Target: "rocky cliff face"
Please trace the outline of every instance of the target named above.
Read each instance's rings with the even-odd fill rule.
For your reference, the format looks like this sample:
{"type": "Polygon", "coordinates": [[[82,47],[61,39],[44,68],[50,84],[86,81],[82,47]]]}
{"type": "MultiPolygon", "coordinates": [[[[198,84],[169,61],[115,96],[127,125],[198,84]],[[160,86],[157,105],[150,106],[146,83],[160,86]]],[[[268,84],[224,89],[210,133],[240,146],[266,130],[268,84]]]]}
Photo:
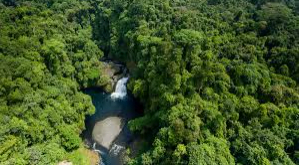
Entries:
{"type": "Polygon", "coordinates": [[[103,64],[101,71],[103,75],[104,76],[106,81],[103,83],[100,84],[103,85],[103,88],[106,92],[111,93],[115,88],[117,82],[120,78],[124,77],[127,71],[126,70],[125,66],[121,64],[116,63],[111,61],[104,61],[103,64]]]}

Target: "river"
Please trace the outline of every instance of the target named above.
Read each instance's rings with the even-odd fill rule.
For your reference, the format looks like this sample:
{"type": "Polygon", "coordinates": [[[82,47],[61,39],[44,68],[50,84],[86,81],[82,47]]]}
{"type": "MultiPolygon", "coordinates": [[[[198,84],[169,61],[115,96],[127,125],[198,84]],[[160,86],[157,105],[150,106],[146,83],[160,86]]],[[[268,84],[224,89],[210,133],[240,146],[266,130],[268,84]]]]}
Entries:
{"type": "Polygon", "coordinates": [[[130,77],[124,77],[119,80],[118,81],[114,92],[111,94],[105,92],[99,88],[90,88],[85,90],[85,93],[92,97],[92,101],[96,109],[96,113],[91,116],[87,116],[85,123],[86,129],[83,133],[83,137],[88,144],[96,151],[100,153],[102,160],[100,164],[105,165],[122,165],[121,154],[134,138],[133,134],[129,130],[127,126],[128,121],[138,116],[136,108],[137,103],[135,99],[129,94],[127,92],[126,84],[129,78],[130,77]]]}

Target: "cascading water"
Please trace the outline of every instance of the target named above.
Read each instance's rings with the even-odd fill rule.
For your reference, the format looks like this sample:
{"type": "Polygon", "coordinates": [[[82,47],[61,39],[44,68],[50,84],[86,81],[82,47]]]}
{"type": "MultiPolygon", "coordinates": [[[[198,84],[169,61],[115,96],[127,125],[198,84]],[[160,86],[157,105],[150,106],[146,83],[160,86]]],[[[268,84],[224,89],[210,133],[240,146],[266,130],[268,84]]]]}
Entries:
{"type": "Polygon", "coordinates": [[[86,93],[92,96],[93,103],[96,107],[96,111],[94,115],[87,117],[85,122],[86,126],[86,130],[83,134],[84,138],[92,144],[91,148],[96,152],[101,155],[101,161],[98,165],[121,165],[122,161],[121,154],[132,140],[133,136],[129,130],[127,126],[127,122],[137,116],[135,109],[136,101],[129,95],[127,95],[127,91],[126,84],[130,77],[124,77],[119,79],[116,85],[115,91],[111,94],[106,93],[98,89],[90,89],[86,90],[86,93]],[[115,132],[120,128],[120,132],[115,132]]]}
{"type": "Polygon", "coordinates": [[[110,150],[109,153],[115,155],[113,156],[117,156],[121,151],[125,149],[126,148],[120,145],[114,144],[113,145],[110,150]]]}
{"type": "Polygon", "coordinates": [[[127,94],[126,84],[129,78],[130,77],[124,77],[119,80],[118,81],[116,85],[115,91],[111,94],[111,98],[114,99],[120,99],[124,98],[127,94]]]}
{"type": "MultiPolygon", "coordinates": [[[[92,146],[93,151],[98,153],[99,155],[103,156],[105,153],[102,151],[96,148],[96,143],[93,143],[93,148],[92,146]]],[[[102,158],[98,165],[105,165],[104,160],[103,162],[102,158]]]]}

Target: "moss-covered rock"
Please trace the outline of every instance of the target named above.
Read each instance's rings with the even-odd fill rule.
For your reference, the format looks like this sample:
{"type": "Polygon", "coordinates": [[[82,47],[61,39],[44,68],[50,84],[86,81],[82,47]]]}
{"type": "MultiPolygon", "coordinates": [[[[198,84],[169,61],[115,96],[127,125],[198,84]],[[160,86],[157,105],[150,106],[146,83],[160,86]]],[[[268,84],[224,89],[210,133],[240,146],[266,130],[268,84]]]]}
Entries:
{"type": "Polygon", "coordinates": [[[120,64],[117,64],[113,62],[103,62],[103,64],[101,68],[101,77],[96,85],[103,88],[103,90],[109,93],[113,92],[114,89],[118,80],[124,76],[125,72],[124,66],[120,64]]]}

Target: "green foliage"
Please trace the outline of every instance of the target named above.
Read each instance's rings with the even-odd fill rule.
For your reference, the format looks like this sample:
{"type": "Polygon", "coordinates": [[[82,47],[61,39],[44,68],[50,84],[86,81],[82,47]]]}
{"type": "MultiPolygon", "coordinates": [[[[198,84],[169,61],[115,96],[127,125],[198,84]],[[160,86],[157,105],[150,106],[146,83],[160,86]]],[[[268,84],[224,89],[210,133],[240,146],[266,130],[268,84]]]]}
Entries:
{"type": "Polygon", "coordinates": [[[91,156],[94,156],[89,154],[94,152],[90,151],[89,151],[85,148],[81,146],[80,147],[80,148],[76,150],[75,150],[72,152],[67,154],[67,156],[66,156],[69,161],[76,165],[84,165],[91,164],[93,157],[91,156]]]}
{"type": "Polygon", "coordinates": [[[235,164],[233,156],[230,153],[229,148],[224,139],[218,139],[214,137],[209,137],[205,142],[199,145],[190,143],[189,150],[188,152],[190,156],[189,158],[189,162],[188,164],[192,165],[196,165],[200,164],[205,165],[231,165],[235,164]]]}
{"type": "Polygon", "coordinates": [[[0,125],[0,162],[4,164],[53,164],[64,158],[68,158],[76,162],[86,162],[84,158],[79,156],[77,151],[81,142],[79,135],[84,126],[84,116],[94,111],[90,98],[79,92],[78,89],[90,86],[103,85],[109,88],[107,77],[103,76],[100,71],[102,67],[99,60],[104,54],[131,64],[131,80],[128,85],[132,92],[144,105],[144,116],[128,122],[131,130],[138,133],[151,144],[130,160],[129,164],[266,164],[299,164],[299,158],[299,86],[299,29],[298,2],[286,0],[152,0],[105,0],[83,1],[76,0],[24,1],[2,0],[0,4],[0,125]]]}
{"type": "Polygon", "coordinates": [[[208,0],[198,1],[194,0],[172,1],[153,0],[149,1],[107,0],[94,2],[98,4],[94,28],[105,22],[106,26],[99,29],[94,34],[98,41],[99,46],[107,48],[110,56],[130,63],[134,63],[129,87],[134,95],[141,100],[145,107],[145,115],[129,122],[131,130],[140,133],[143,137],[152,142],[152,146],[129,161],[133,164],[293,164],[298,164],[298,121],[298,79],[298,68],[299,26],[298,5],[295,1],[249,0],[208,0]],[[104,31],[110,32],[104,38],[100,35],[104,31]]]}
{"type": "Polygon", "coordinates": [[[100,71],[101,65],[99,61],[103,54],[91,38],[91,24],[88,16],[93,15],[88,10],[92,8],[87,1],[55,1],[0,1],[0,8],[0,92],[0,164],[32,165],[37,164],[43,165],[48,164],[55,164],[64,159],[68,159],[67,154],[79,148],[82,142],[79,135],[84,128],[84,121],[85,115],[95,113],[90,97],[78,91],[80,88],[95,85],[102,79],[100,71]]]}

